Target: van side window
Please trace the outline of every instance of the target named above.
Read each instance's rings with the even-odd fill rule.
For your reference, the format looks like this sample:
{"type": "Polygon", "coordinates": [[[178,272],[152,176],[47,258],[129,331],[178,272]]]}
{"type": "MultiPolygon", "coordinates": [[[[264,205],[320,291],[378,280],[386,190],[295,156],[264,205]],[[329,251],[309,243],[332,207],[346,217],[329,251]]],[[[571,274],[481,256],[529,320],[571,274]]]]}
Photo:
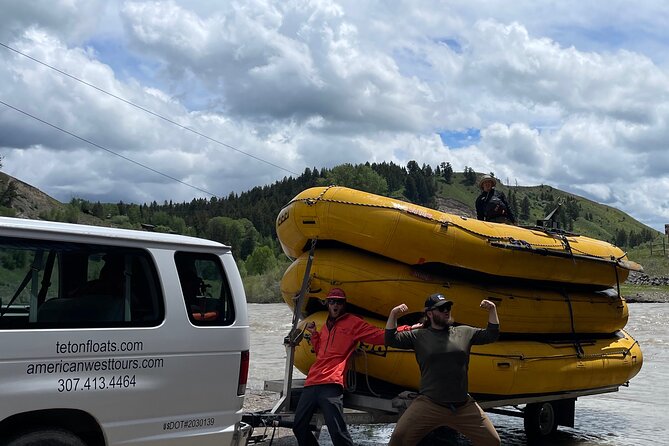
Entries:
{"type": "Polygon", "coordinates": [[[189,319],[194,325],[203,326],[220,326],[231,325],[235,319],[233,301],[229,284],[219,257],[212,254],[185,252],[176,252],[175,260],[184,299],[189,319]]]}
{"type": "Polygon", "coordinates": [[[0,329],[69,327],[150,326],[158,325],[164,318],[164,306],[155,266],[150,255],[141,249],[126,248],[77,243],[15,239],[0,236],[0,329]]]}

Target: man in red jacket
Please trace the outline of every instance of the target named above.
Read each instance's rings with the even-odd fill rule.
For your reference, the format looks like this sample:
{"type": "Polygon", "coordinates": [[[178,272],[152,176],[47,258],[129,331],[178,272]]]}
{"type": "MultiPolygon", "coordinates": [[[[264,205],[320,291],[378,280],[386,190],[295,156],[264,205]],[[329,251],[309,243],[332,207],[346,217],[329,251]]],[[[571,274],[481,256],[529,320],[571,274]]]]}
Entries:
{"type": "Polygon", "coordinates": [[[328,320],[318,333],[314,322],[309,323],[306,328],[311,334],[311,343],[317,359],[309,370],[295,413],[293,431],[300,446],[311,446],[319,444],[308,426],[316,409],[320,408],[324,418],[334,446],[345,445],[354,445],[343,418],[343,399],[344,379],[347,363],[358,342],[363,341],[369,344],[384,345],[384,330],[373,326],[354,315],[346,312],[346,296],[343,290],[334,287],[327,295],[328,320]]]}

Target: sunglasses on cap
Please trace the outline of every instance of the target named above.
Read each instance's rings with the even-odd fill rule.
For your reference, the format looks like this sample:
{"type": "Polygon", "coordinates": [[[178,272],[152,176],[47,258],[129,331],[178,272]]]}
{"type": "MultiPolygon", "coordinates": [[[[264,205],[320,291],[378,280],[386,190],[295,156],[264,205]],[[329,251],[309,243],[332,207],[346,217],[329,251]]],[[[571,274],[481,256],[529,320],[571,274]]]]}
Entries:
{"type": "Polygon", "coordinates": [[[331,305],[334,304],[338,304],[343,305],[345,304],[345,300],[343,299],[335,298],[331,298],[326,300],[327,304],[331,305]]]}

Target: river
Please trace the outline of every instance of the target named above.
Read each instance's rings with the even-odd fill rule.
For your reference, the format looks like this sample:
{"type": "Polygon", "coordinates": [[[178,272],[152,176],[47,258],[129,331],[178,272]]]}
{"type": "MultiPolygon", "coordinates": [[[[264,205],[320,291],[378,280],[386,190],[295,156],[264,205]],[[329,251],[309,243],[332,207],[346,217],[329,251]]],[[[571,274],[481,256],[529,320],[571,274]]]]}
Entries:
{"type": "MultiPolygon", "coordinates": [[[[643,367],[638,375],[630,381],[630,387],[621,387],[619,392],[577,399],[575,428],[560,427],[555,437],[544,444],[566,446],[600,446],[669,445],[669,304],[630,303],[630,319],[625,329],[640,343],[644,358],[643,367]]],[[[290,329],[292,313],[285,304],[249,304],[251,331],[251,362],[249,380],[249,388],[262,389],[264,380],[283,378],[285,362],[285,350],[282,343],[284,337],[290,329]]],[[[525,445],[526,441],[523,429],[523,421],[519,418],[490,414],[491,419],[499,432],[503,445],[525,445]]],[[[368,426],[350,426],[356,444],[368,446],[387,444],[394,425],[372,425],[368,426]]],[[[331,445],[328,434],[321,435],[321,445],[331,445]]],[[[304,377],[297,370],[293,377],[304,377]]]]}

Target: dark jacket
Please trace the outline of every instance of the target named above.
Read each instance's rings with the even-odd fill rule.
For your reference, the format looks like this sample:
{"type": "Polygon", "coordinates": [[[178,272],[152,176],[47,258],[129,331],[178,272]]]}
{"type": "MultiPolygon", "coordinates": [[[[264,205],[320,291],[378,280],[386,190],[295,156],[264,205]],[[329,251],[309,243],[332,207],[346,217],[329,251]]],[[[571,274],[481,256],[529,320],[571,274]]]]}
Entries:
{"type": "Polygon", "coordinates": [[[499,222],[506,222],[506,220],[511,223],[515,224],[516,220],[506,200],[504,193],[493,188],[490,191],[481,193],[476,200],[476,205],[477,219],[486,221],[499,222]]]}

